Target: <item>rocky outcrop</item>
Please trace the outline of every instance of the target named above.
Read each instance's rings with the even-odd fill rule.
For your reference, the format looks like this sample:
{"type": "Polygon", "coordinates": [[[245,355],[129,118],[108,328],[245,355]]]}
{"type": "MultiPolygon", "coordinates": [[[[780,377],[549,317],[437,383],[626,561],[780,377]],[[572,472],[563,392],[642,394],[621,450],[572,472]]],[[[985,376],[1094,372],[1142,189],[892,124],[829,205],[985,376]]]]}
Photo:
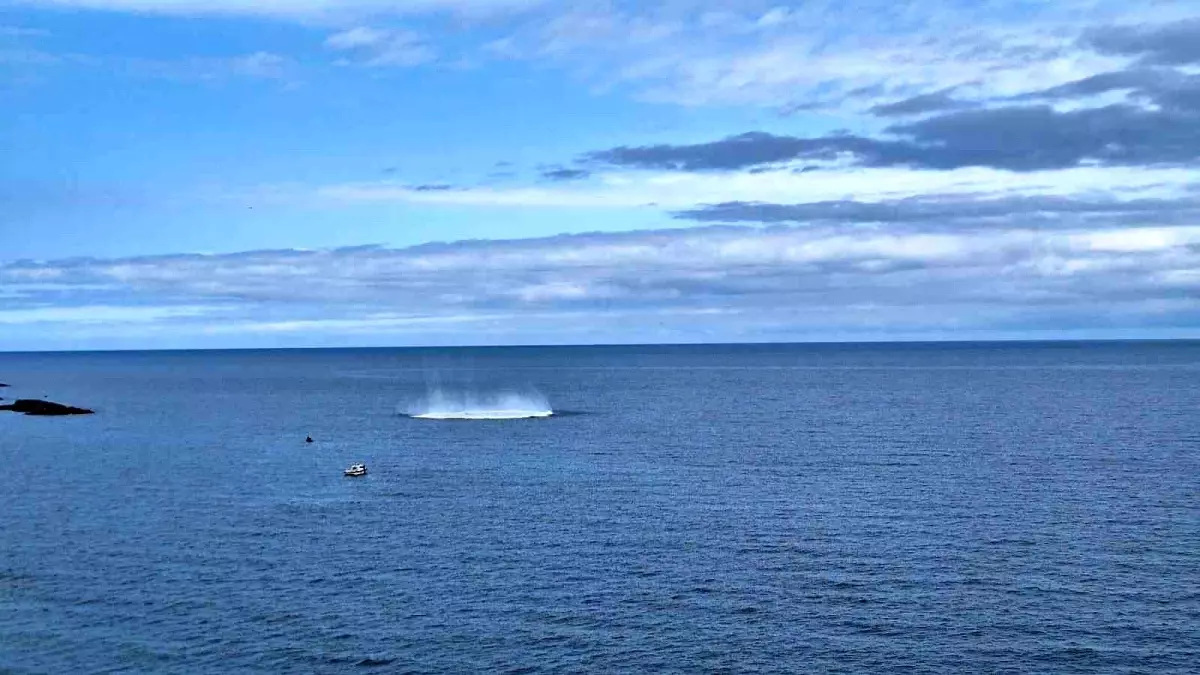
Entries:
{"type": "Polygon", "coordinates": [[[9,405],[0,405],[0,411],[10,411],[33,416],[58,416],[94,414],[95,411],[41,400],[21,399],[9,405]]]}

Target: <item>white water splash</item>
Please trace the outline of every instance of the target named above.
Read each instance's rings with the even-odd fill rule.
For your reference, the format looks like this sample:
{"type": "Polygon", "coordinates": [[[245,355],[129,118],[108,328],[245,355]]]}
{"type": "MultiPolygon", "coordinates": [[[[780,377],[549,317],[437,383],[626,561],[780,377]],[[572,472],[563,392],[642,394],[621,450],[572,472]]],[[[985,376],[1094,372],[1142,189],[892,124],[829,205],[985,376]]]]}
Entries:
{"type": "Polygon", "coordinates": [[[488,395],[448,392],[440,388],[434,388],[424,398],[408,407],[404,414],[417,419],[440,420],[507,420],[551,417],[554,413],[546,398],[537,392],[518,393],[514,392],[502,392],[488,395]]]}

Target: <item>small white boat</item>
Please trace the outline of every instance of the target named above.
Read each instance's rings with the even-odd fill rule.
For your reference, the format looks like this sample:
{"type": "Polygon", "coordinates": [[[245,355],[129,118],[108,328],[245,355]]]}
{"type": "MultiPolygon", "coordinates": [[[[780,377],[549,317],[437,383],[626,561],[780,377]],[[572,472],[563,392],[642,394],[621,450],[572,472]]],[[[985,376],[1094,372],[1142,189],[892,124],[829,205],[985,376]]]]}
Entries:
{"type": "Polygon", "coordinates": [[[349,477],[355,477],[364,476],[368,473],[365,464],[361,463],[357,463],[344,470],[344,476],[349,477]]]}

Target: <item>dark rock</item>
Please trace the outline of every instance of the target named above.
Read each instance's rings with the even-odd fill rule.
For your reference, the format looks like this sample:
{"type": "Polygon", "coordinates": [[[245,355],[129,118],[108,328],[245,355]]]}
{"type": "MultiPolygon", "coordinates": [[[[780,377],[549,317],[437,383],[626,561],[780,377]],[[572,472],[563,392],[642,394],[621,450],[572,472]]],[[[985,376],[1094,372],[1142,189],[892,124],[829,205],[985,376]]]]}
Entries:
{"type": "Polygon", "coordinates": [[[21,399],[9,405],[0,405],[0,411],[10,411],[33,416],[57,416],[94,414],[94,411],[41,400],[21,399]]]}

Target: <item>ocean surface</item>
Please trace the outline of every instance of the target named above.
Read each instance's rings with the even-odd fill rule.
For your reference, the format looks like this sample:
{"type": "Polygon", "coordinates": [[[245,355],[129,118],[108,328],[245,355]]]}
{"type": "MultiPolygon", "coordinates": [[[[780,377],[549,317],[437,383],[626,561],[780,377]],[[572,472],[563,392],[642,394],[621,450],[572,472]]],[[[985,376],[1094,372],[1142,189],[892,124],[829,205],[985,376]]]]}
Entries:
{"type": "Polygon", "coordinates": [[[42,398],[97,409],[91,417],[36,418],[0,413],[0,673],[363,673],[574,672],[1197,673],[1200,668],[1200,342],[443,349],[35,354],[0,354],[0,396],[42,398]],[[539,394],[557,415],[520,420],[415,420],[435,399],[440,413],[500,401],[505,409],[537,408],[539,394]],[[359,460],[370,468],[366,478],[344,478],[341,470],[359,460]]]}

